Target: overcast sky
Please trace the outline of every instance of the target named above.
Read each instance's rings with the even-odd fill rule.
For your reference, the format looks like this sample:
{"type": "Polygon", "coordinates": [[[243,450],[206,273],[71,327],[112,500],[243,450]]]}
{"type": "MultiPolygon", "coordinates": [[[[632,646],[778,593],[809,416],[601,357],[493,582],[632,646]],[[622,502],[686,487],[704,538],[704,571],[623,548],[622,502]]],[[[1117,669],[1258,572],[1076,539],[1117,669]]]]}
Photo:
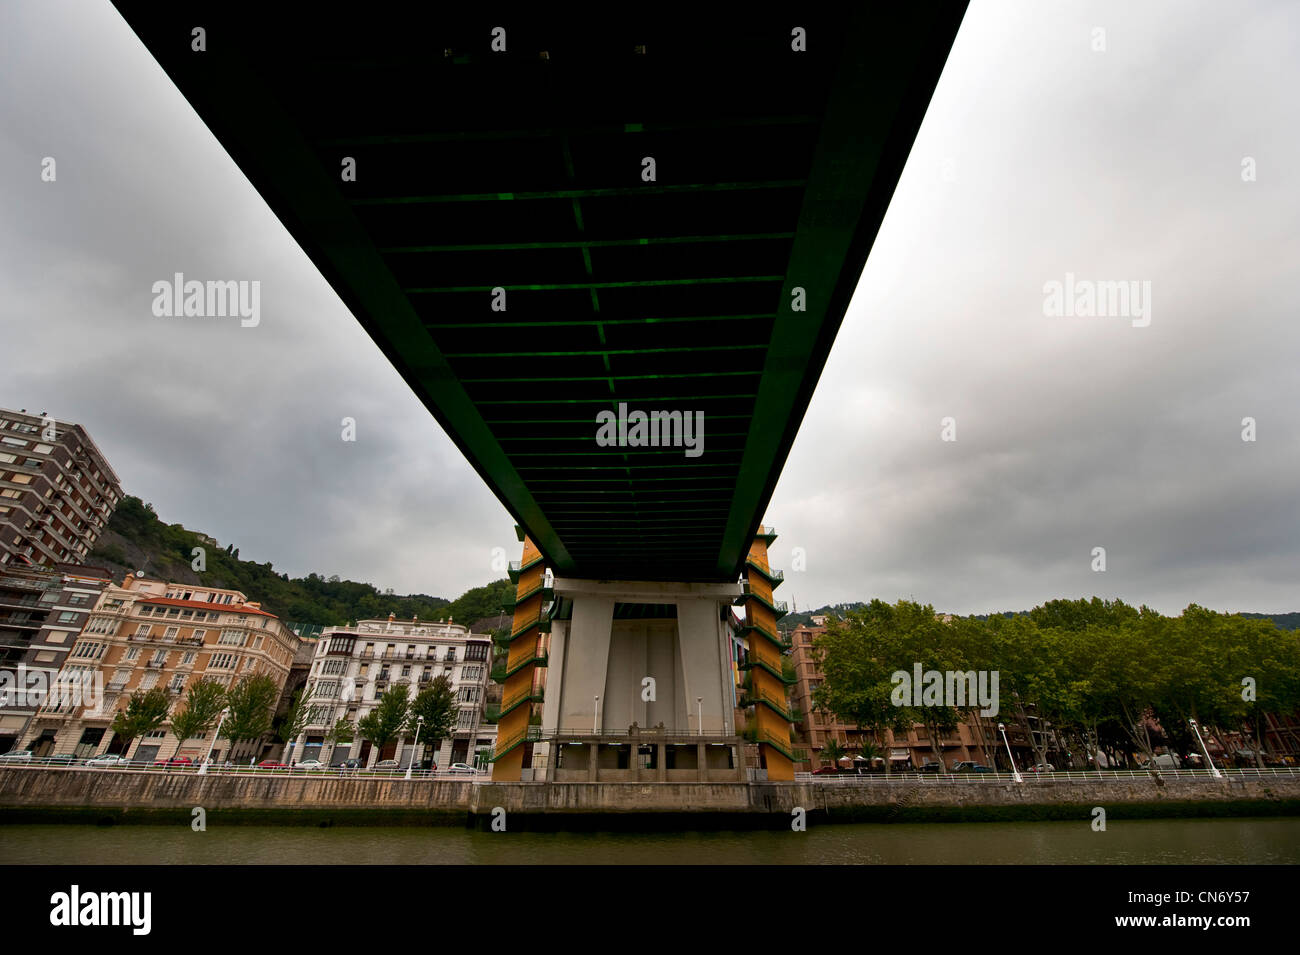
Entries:
{"type": "MultiPolygon", "coordinates": [[[[972,3],[769,511],[780,536],[771,554],[800,608],[847,600],[910,597],[956,613],[1026,608],[1053,597],[1101,594],[1175,613],[1191,601],[1224,610],[1300,610],[1300,437],[1296,423],[1300,373],[1300,6],[1293,3],[972,3]],[[1150,282],[1149,325],[1127,317],[1047,316],[1044,284],[1079,280],[1150,282]],[[1257,441],[1241,440],[1244,417],[1256,419],[1257,441]],[[940,438],[945,417],[955,419],[955,442],[940,438]],[[1105,547],[1106,572],[1093,571],[1095,547],[1105,547]],[[806,570],[792,569],[792,547],[803,548],[806,570]]],[[[294,576],[316,571],[449,598],[492,578],[492,547],[518,557],[510,518],[400,379],[106,0],[4,0],[0,17],[0,404],[84,423],[130,492],[152,502],[163,519],[205,531],[294,576]],[[260,278],[263,324],[169,322],[151,316],[152,283],[179,271],[195,277],[260,278]],[[358,419],[358,442],[340,442],[341,417],[358,419]],[[41,160],[56,158],[57,181],[41,182],[41,160]]]]}

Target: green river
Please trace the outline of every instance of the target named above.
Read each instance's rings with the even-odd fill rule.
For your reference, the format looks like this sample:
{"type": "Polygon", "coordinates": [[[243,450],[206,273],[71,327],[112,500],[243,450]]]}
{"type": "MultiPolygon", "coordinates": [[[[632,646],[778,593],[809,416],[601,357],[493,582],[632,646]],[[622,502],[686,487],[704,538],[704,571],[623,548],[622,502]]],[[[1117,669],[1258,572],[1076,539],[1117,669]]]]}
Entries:
{"type": "Polygon", "coordinates": [[[972,864],[976,865],[1067,864],[1300,864],[1300,818],[1274,818],[1111,821],[1105,832],[1092,831],[1089,821],[1001,823],[820,825],[803,832],[748,831],[621,833],[579,832],[483,832],[457,828],[318,828],[221,826],[210,819],[206,832],[193,832],[188,825],[164,826],[0,825],[0,864],[108,864],[594,864],[972,864]]]}

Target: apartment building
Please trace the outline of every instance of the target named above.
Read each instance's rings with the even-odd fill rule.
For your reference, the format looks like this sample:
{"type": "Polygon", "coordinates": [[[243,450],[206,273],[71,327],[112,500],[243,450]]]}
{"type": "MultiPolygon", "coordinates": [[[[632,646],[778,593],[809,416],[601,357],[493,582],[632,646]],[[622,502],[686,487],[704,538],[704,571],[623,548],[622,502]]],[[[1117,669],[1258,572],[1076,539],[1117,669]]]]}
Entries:
{"type": "MultiPolygon", "coordinates": [[[[105,569],[63,563],[47,568],[12,565],[0,569],[0,754],[16,748],[27,738],[29,726],[38,709],[43,705],[102,591],[111,583],[110,573],[105,569]]],[[[34,747],[42,756],[51,745],[38,738],[34,747]]]]}
{"type": "MultiPolygon", "coordinates": [[[[59,676],[63,681],[99,680],[104,694],[92,704],[72,705],[60,700],[41,708],[33,719],[28,735],[52,752],[89,756],[104,753],[123,753],[134,759],[146,760],[177,755],[200,759],[208,750],[210,738],[175,739],[167,722],[145,739],[121,740],[109,726],[134,692],[165,686],[178,706],[191,683],[205,678],[229,687],[248,674],[265,673],[282,689],[298,648],[299,638],[276,617],[236,590],[171,583],[128,575],[120,586],[110,584],[102,591],[59,676]]],[[[239,745],[232,756],[238,759],[263,756],[266,740],[239,745]]],[[[212,751],[215,759],[230,757],[228,740],[216,740],[212,751]]]]}
{"type": "Polygon", "coordinates": [[[404,765],[413,757],[413,738],[391,743],[379,750],[361,739],[335,745],[325,738],[340,718],[355,723],[369,713],[389,687],[404,683],[412,700],[438,676],[448,675],[459,710],[449,738],[442,740],[435,761],[442,768],[454,762],[474,763],[477,752],[494,746],[496,727],[483,721],[489,677],[491,640],[487,634],[473,634],[468,627],[452,622],[423,623],[418,618],[402,622],[391,616],[387,619],[360,620],[355,626],[326,628],[319,639],[308,687],[316,709],[313,721],[294,747],[295,759],[321,759],[335,766],[348,758],[359,758],[368,766],[385,759],[397,759],[404,765]]]}
{"type": "Polygon", "coordinates": [[[45,415],[0,409],[0,566],[48,566],[85,561],[122,495],[119,479],[82,426],[45,415]]]}

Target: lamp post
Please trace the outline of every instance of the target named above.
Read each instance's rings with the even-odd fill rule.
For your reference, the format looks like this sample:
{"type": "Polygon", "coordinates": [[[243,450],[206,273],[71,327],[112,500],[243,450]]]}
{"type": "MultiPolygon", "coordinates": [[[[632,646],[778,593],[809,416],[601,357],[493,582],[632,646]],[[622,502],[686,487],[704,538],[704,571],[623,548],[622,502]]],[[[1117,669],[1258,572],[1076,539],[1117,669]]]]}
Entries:
{"type": "Polygon", "coordinates": [[[417,728],[411,757],[408,761],[408,765],[406,770],[405,779],[409,781],[412,777],[413,762],[418,752],[418,744],[421,727],[424,721],[422,715],[417,718],[417,728]]]}
{"type": "Polygon", "coordinates": [[[702,697],[697,697],[697,735],[703,735],[702,726],[702,697]]]}
{"type": "Polygon", "coordinates": [[[1021,783],[1023,780],[1016,766],[1012,752],[1005,731],[1005,724],[999,721],[998,729],[1004,741],[1008,754],[1013,772],[1013,778],[1016,783],[1021,783]]]}
{"type": "Polygon", "coordinates": [[[227,715],[229,715],[230,710],[228,707],[221,710],[219,721],[202,764],[199,769],[198,774],[203,775],[207,773],[208,764],[215,741],[218,737],[223,722],[227,715]]]}
{"type": "Polygon", "coordinates": [[[1191,726],[1197,738],[1204,756],[1214,778],[1222,778],[1222,774],[1212,761],[1205,743],[1200,733],[1196,720],[1189,718],[1188,722],[1191,726]]]}
{"type": "Polygon", "coordinates": [[[593,734],[594,735],[599,735],[599,702],[600,698],[598,694],[594,698],[593,734]]]}

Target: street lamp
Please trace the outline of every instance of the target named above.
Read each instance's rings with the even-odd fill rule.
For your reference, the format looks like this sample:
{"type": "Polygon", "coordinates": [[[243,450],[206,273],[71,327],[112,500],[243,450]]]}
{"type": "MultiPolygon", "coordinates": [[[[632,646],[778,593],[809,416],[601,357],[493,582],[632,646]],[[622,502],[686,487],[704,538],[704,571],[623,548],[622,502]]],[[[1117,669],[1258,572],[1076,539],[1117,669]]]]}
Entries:
{"type": "Polygon", "coordinates": [[[1020,783],[1023,781],[1021,776],[1016,767],[1014,759],[1005,731],[1005,724],[999,721],[998,729],[1002,736],[1007,750],[1013,772],[1013,778],[1016,783],[1020,783]]]}
{"type": "Polygon", "coordinates": [[[418,752],[418,742],[421,728],[424,720],[420,715],[417,719],[417,729],[413,746],[413,751],[406,770],[405,779],[409,781],[412,777],[413,762],[418,752]]]}
{"type": "Polygon", "coordinates": [[[599,735],[599,702],[600,698],[598,694],[594,698],[593,734],[594,735],[599,735]]]}
{"type": "Polygon", "coordinates": [[[207,773],[208,762],[210,758],[213,746],[219,735],[219,732],[226,716],[231,712],[228,707],[221,710],[219,721],[202,764],[199,769],[198,774],[202,775],[207,773]]]}
{"type": "Polygon", "coordinates": [[[1212,760],[1209,754],[1205,743],[1200,733],[1196,720],[1189,718],[1188,722],[1191,726],[1197,738],[1207,763],[1210,768],[1214,778],[1222,778],[1222,774],[1212,760]]]}
{"type": "Polygon", "coordinates": [[[697,735],[703,735],[702,726],[702,697],[697,697],[697,735]]]}

